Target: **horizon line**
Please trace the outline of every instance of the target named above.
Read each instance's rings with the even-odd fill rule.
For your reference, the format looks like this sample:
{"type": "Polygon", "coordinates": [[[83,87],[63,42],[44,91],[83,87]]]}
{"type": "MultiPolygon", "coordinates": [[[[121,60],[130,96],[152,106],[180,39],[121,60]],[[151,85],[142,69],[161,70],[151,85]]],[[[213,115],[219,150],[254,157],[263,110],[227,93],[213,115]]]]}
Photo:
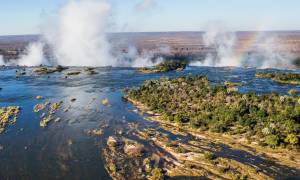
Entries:
{"type": "MultiPolygon", "coordinates": [[[[148,33],[204,33],[207,31],[196,31],[192,30],[180,31],[174,31],[170,30],[168,31],[133,31],[115,32],[107,32],[107,34],[131,34],[148,33]]],[[[229,32],[241,33],[244,32],[280,32],[300,32],[300,28],[299,30],[246,30],[228,31],[229,32]]],[[[0,33],[0,37],[8,37],[25,36],[40,36],[43,34],[33,33],[31,34],[10,34],[4,35],[6,34],[1,35],[0,33]]]]}

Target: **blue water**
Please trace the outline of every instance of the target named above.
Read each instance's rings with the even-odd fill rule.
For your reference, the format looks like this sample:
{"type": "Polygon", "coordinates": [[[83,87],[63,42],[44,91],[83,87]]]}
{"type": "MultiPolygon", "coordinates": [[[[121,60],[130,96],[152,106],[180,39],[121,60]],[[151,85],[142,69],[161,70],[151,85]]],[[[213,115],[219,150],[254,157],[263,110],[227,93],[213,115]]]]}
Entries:
{"type": "MultiPolygon", "coordinates": [[[[6,132],[0,135],[0,179],[111,179],[104,168],[101,150],[105,145],[106,139],[109,135],[114,134],[117,129],[124,128],[128,122],[138,122],[143,127],[152,127],[157,128],[157,124],[146,121],[140,116],[133,112],[134,107],[122,99],[124,88],[131,88],[139,86],[142,82],[148,79],[157,79],[163,76],[173,78],[186,75],[207,75],[210,81],[215,84],[220,84],[226,80],[234,82],[243,82],[244,86],[240,87],[239,91],[243,93],[254,91],[259,94],[275,92],[285,95],[291,88],[300,90],[300,86],[278,84],[269,79],[255,79],[255,73],[259,71],[276,71],[271,69],[265,70],[234,68],[190,67],[181,72],[172,72],[157,74],[141,74],[133,68],[97,68],[99,74],[92,76],[85,74],[83,68],[72,68],[65,72],[39,76],[32,74],[32,68],[26,68],[27,75],[16,78],[16,70],[22,70],[16,67],[0,67],[0,88],[4,88],[0,92],[0,106],[21,106],[21,111],[16,125],[8,126],[6,132]],[[51,122],[46,129],[39,126],[41,113],[33,113],[33,107],[37,104],[47,101],[54,102],[64,101],[56,116],[62,118],[61,122],[51,122]],[[103,125],[109,124],[103,136],[99,137],[88,136],[86,131],[103,125]],[[65,78],[65,73],[74,70],[82,70],[82,75],[65,78]],[[105,98],[109,98],[110,106],[103,106],[100,101],[105,98]],[[35,98],[39,95],[44,96],[43,101],[35,98]],[[71,98],[76,98],[76,102],[71,102],[71,98]],[[69,107],[68,113],[62,110],[69,107]]],[[[300,73],[299,69],[292,72],[300,73]]],[[[176,135],[171,135],[171,138],[176,138],[176,135]]]]}

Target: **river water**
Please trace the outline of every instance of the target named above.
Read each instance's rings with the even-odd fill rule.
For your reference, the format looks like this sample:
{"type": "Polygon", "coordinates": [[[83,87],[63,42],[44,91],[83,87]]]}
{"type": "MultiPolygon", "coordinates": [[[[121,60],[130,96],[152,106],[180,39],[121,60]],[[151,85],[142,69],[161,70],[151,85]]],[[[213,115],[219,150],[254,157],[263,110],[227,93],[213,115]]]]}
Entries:
{"type": "MultiPolygon", "coordinates": [[[[101,148],[105,146],[107,137],[111,135],[131,122],[139,123],[141,127],[150,127],[157,128],[157,124],[146,120],[132,110],[136,109],[122,98],[124,88],[132,88],[138,86],[146,79],[157,79],[163,76],[173,78],[185,75],[207,75],[210,81],[217,84],[228,80],[234,82],[243,82],[245,86],[238,88],[241,93],[254,91],[260,94],[275,92],[286,94],[292,88],[300,90],[300,86],[276,84],[269,79],[257,79],[254,74],[258,71],[275,71],[270,69],[266,70],[235,68],[189,67],[181,72],[172,72],[157,74],[141,74],[133,68],[97,68],[98,74],[93,76],[85,74],[83,68],[73,67],[67,71],[82,70],[81,75],[65,78],[65,72],[39,76],[32,74],[32,68],[26,68],[27,74],[16,78],[16,70],[21,70],[21,67],[0,67],[0,107],[11,106],[21,106],[21,112],[15,125],[8,126],[5,133],[0,134],[0,179],[111,179],[104,167],[101,148]],[[45,102],[46,100],[53,103],[63,101],[62,106],[55,116],[62,118],[60,122],[52,122],[45,128],[40,127],[41,113],[34,113],[33,108],[36,104],[45,102]],[[88,130],[97,128],[103,125],[107,126],[103,136],[91,136],[87,134],[88,130]],[[101,102],[106,97],[109,101],[110,106],[105,106],[101,102]],[[43,100],[38,100],[35,96],[43,96],[43,100]],[[71,102],[72,98],[76,98],[76,102],[71,102]],[[67,112],[62,111],[67,108],[67,112]]],[[[239,152],[231,152],[236,154],[243,160],[239,152]]],[[[283,167],[284,171],[290,170],[283,167]]]]}

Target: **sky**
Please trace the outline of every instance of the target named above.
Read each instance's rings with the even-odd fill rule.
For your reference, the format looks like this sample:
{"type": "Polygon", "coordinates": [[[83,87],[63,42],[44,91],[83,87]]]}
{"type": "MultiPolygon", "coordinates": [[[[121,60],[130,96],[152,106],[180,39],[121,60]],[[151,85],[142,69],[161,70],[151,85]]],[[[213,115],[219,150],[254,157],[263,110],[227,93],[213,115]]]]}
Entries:
{"type": "MultiPolygon", "coordinates": [[[[167,31],[199,31],[204,30],[211,23],[220,23],[230,30],[239,30],[243,31],[252,30],[300,30],[300,0],[107,0],[111,5],[111,10],[109,20],[109,31],[114,32],[144,32],[167,31]]],[[[0,35],[39,34],[42,25],[46,22],[48,16],[55,13],[59,8],[65,4],[69,0],[0,0],[0,35]]]]}

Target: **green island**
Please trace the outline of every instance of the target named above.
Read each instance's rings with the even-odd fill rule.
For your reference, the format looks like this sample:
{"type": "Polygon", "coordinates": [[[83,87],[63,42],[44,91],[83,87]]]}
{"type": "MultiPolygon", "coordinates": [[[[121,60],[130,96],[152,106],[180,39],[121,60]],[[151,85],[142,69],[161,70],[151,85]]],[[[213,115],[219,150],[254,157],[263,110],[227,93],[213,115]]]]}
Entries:
{"type": "Polygon", "coordinates": [[[41,67],[40,67],[34,70],[34,74],[35,73],[38,75],[53,74],[51,73],[61,72],[70,68],[66,67],[64,67],[59,65],[53,68],[41,67]]]}
{"type": "Polygon", "coordinates": [[[173,71],[180,71],[185,69],[187,65],[187,62],[185,61],[181,61],[169,60],[158,64],[153,67],[147,67],[139,68],[138,71],[144,73],[150,74],[151,73],[159,73],[173,71]]]}
{"type": "Polygon", "coordinates": [[[279,147],[299,150],[300,120],[300,98],[297,96],[282,96],[275,93],[259,96],[252,92],[244,94],[238,92],[229,87],[222,85],[212,86],[206,76],[196,76],[192,77],[183,77],[176,79],[169,79],[164,77],[159,80],[146,80],[140,87],[127,91],[127,97],[130,101],[138,103],[147,108],[155,114],[159,115],[161,121],[179,125],[188,129],[212,132],[217,133],[225,133],[233,136],[238,135],[244,138],[261,146],[268,146],[272,148],[279,147]]]}
{"type": "Polygon", "coordinates": [[[292,73],[284,73],[276,72],[268,73],[258,72],[257,74],[256,72],[256,77],[259,78],[269,78],[273,80],[275,82],[285,84],[289,84],[300,85],[300,74],[292,73]]]}

